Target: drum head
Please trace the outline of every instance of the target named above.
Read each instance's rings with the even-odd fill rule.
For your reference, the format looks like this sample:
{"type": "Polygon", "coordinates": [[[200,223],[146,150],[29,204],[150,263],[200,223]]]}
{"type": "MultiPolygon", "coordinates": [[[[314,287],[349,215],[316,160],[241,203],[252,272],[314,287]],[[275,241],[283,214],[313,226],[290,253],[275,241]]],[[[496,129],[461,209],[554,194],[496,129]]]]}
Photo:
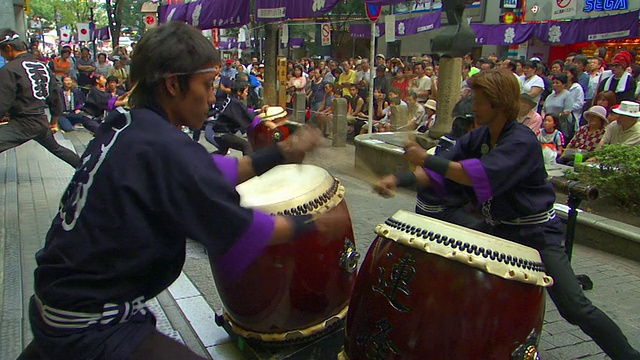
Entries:
{"type": "Polygon", "coordinates": [[[277,166],[263,174],[255,177],[237,186],[236,189],[241,198],[241,206],[256,209],[275,214],[301,205],[320,198],[334,185],[334,178],[325,170],[317,166],[309,165],[288,164],[277,166]]]}

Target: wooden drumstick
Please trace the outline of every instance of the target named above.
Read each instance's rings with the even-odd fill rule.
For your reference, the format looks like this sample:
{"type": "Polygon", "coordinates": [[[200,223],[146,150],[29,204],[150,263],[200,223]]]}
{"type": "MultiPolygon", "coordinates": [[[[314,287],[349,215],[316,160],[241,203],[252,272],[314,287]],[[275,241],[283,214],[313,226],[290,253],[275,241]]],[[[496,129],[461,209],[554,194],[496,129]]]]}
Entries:
{"type": "MultiPolygon", "coordinates": [[[[373,188],[378,184],[381,179],[370,167],[366,165],[361,161],[359,163],[360,165],[353,175],[357,178],[369,184],[373,188]]],[[[389,197],[394,197],[398,192],[394,190],[389,193],[389,197]]]]}

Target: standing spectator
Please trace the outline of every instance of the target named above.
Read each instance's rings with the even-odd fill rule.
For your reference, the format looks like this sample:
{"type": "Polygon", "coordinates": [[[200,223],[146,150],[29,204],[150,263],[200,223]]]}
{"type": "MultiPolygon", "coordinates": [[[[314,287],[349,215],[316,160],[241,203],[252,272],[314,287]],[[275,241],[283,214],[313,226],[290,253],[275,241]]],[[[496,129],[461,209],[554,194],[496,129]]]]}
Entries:
{"type": "Polygon", "coordinates": [[[386,59],[385,55],[380,53],[381,54],[377,54],[375,58],[376,64],[374,65],[379,66],[386,66],[386,59]]]}
{"type": "Polygon", "coordinates": [[[563,73],[564,69],[564,65],[565,65],[564,61],[560,60],[556,60],[552,63],[551,70],[551,74],[553,75],[557,75],[563,73]]]}
{"type": "Polygon", "coordinates": [[[589,87],[587,93],[585,93],[585,98],[587,103],[593,102],[594,97],[597,91],[598,85],[600,81],[602,76],[602,72],[603,60],[597,56],[593,58],[589,59],[587,70],[589,77],[589,87]]]}
{"type": "Polygon", "coordinates": [[[305,88],[307,83],[307,79],[304,75],[303,70],[301,65],[295,65],[293,75],[291,79],[289,79],[287,87],[288,92],[292,94],[295,92],[305,92],[305,88]]]}
{"type": "Polygon", "coordinates": [[[541,95],[545,87],[544,81],[541,77],[536,74],[538,68],[531,61],[526,61],[522,63],[523,69],[523,74],[520,78],[520,82],[522,86],[522,92],[527,94],[536,101],[536,105],[540,103],[541,95]]]}
{"type": "Polygon", "coordinates": [[[75,125],[82,123],[82,115],[80,113],[85,101],[85,96],[83,92],[77,89],[75,81],[70,76],[65,76],[63,79],[63,86],[59,88],[60,96],[63,101],[63,111],[58,121],[58,128],[64,131],[75,131],[75,125]]]}
{"type": "Polygon", "coordinates": [[[121,56],[117,55],[113,56],[114,66],[113,68],[109,70],[108,76],[115,76],[118,80],[118,87],[125,88],[128,78],[128,74],[124,65],[124,61],[122,60],[121,56]]]}
{"type": "MultiPolygon", "coordinates": [[[[398,67],[395,75],[389,88],[398,88],[401,92],[401,98],[405,100],[408,94],[411,81],[410,78],[411,75],[407,75],[406,70],[410,70],[411,66],[409,65],[405,67],[398,67]]],[[[388,91],[384,94],[388,95],[388,91]]]]}
{"type": "Polygon", "coordinates": [[[96,74],[102,75],[106,77],[107,75],[108,77],[109,72],[113,67],[113,65],[107,60],[107,56],[106,53],[99,53],[97,59],[97,60],[94,65],[96,74]]]}
{"type": "Polygon", "coordinates": [[[61,51],[61,55],[53,60],[54,71],[54,75],[58,82],[62,84],[62,78],[65,76],[71,76],[72,61],[70,59],[71,50],[64,48],[61,51]]]}
{"type": "Polygon", "coordinates": [[[572,65],[573,63],[573,61],[576,55],[578,55],[579,54],[575,52],[571,52],[573,53],[568,54],[565,60],[565,65],[572,65]]]}
{"type": "Polygon", "coordinates": [[[571,121],[573,120],[571,113],[572,108],[574,103],[574,99],[567,89],[568,77],[564,74],[554,75],[552,83],[554,91],[546,99],[543,110],[543,117],[547,114],[557,114],[558,117],[564,119],[561,128],[566,131],[574,129],[574,125],[571,121]]]}
{"type": "MultiPolygon", "coordinates": [[[[379,89],[381,93],[385,95],[385,98],[388,94],[389,88],[389,79],[386,75],[387,69],[385,66],[378,66],[376,69],[376,75],[373,81],[374,85],[374,89],[379,89]]],[[[406,88],[405,91],[406,93],[406,88]]],[[[403,98],[404,100],[404,95],[403,98]]]]}
{"type": "Polygon", "coordinates": [[[338,84],[342,92],[344,97],[350,96],[350,89],[351,85],[356,85],[356,73],[351,67],[350,62],[346,60],[342,62],[342,67],[344,72],[339,75],[338,80],[338,84]]]}
{"type": "Polygon", "coordinates": [[[326,83],[324,82],[323,78],[320,74],[320,68],[316,68],[311,70],[312,76],[310,90],[309,94],[307,96],[309,103],[311,111],[311,121],[315,122],[316,113],[323,103],[325,96],[325,87],[326,83]]]}
{"type": "MultiPolygon", "coordinates": [[[[566,65],[564,72],[567,76],[568,81],[566,86],[573,99],[574,102],[571,109],[574,125],[573,131],[569,132],[565,132],[565,129],[562,129],[566,136],[567,140],[571,140],[573,136],[578,129],[581,117],[581,114],[584,103],[584,93],[581,85],[575,82],[578,76],[577,69],[575,65],[566,65]]],[[[576,61],[574,58],[574,62],[576,61]]]]}
{"type": "Polygon", "coordinates": [[[574,56],[573,62],[572,66],[573,65],[576,69],[577,76],[574,82],[578,83],[582,88],[585,96],[585,100],[592,100],[592,94],[590,98],[586,97],[590,90],[589,87],[589,74],[585,72],[587,69],[588,63],[589,61],[587,57],[581,54],[574,56]]]}
{"type": "Polygon", "coordinates": [[[536,111],[536,104],[534,100],[527,94],[520,94],[520,106],[518,115],[516,119],[520,123],[530,128],[536,135],[539,134],[542,126],[542,118],[540,114],[536,111]]]}
{"type": "Polygon", "coordinates": [[[600,82],[599,91],[604,91],[609,90],[615,93],[617,102],[620,103],[626,100],[633,101],[635,97],[635,92],[637,84],[631,75],[626,70],[631,64],[633,60],[632,55],[627,51],[619,51],[614,57],[612,61],[613,75],[605,79],[600,82]]]}
{"type": "Polygon", "coordinates": [[[607,117],[611,112],[612,107],[617,104],[616,99],[615,93],[611,91],[604,91],[599,93],[598,94],[595,100],[597,106],[598,105],[604,107],[607,111],[607,117]]]}
{"type": "Polygon", "coordinates": [[[78,72],[78,86],[83,87],[90,86],[91,83],[90,74],[94,72],[96,69],[94,62],[91,58],[90,50],[84,46],[81,50],[81,57],[76,59],[76,69],[78,72]]]}
{"type": "Polygon", "coordinates": [[[573,166],[574,164],[574,156],[577,150],[589,153],[595,150],[605,133],[605,128],[608,124],[607,115],[607,111],[604,107],[595,105],[583,113],[583,117],[587,120],[587,124],[580,127],[574,137],[567,145],[563,156],[558,161],[558,163],[573,166]]]}
{"type": "Polygon", "coordinates": [[[233,60],[231,59],[227,59],[225,63],[225,67],[221,70],[221,75],[228,78],[232,80],[235,79],[236,75],[237,75],[237,71],[233,66],[233,60]]]}
{"type": "Polygon", "coordinates": [[[470,52],[463,56],[463,62],[470,65],[469,66],[470,70],[469,71],[469,77],[470,77],[480,72],[480,71],[481,70],[474,66],[474,58],[473,54],[470,52]]]}
{"type": "Polygon", "coordinates": [[[421,62],[415,65],[414,70],[416,77],[411,84],[410,90],[416,93],[418,100],[419,104],[424,104],[429,98],[432,86],[432,82],[430,78],[426,76],[425,71],[425,65],[421,62]]]}

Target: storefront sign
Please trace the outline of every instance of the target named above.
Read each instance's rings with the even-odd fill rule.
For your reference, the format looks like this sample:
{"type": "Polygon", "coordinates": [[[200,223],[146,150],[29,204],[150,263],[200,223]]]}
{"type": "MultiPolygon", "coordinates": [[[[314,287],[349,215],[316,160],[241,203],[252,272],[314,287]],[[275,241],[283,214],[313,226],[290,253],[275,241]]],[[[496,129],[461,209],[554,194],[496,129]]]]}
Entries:
{"type": "Polygon", "coordinates": [[[582,12],[601,11],[628,10],[628,0],[585,0],[585,5],[582,12]]]}
{"type": "Polygon", "coordinates": [[[552,4],[552,12],[551,19],[554,20],[573,18],[576,16],[577,10],[577,5],[576,7],[577,0],[551,0],[552,4]]]}
{"type": "Polygon", "coordinates": [[[505,9],[516,9],[517,7],[518,0],[503,0],[502,6],[501,7],[505,9]]]}

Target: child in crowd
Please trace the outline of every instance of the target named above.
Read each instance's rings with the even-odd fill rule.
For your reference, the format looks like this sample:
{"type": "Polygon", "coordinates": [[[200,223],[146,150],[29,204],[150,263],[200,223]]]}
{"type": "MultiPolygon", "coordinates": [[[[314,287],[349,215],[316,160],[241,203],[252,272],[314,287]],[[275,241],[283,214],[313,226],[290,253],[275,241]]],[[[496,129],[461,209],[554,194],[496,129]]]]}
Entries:
{"type": "Polygon", "coordinates": [[[543,148],[547,147],[556,152],[558,156],[562,155],[564,143],[564,136],[561,131],[557,129],[559,121],[558,116],[554,114],[546,114],[544,120],[542,129],[537,137],[543,148]]]}

